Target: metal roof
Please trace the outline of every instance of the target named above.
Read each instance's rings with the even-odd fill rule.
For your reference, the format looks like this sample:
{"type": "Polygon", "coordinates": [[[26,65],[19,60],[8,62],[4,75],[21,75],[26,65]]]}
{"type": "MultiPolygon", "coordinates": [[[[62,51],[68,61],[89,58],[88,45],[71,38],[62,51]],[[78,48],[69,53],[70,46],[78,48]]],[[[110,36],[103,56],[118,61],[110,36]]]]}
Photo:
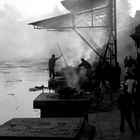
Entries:
{"type": "Polygon", "coordinates": [[[110,0],[65,0],[61,2],[65,8],[69,10],[69,11],[73,13],[80,12],[85,10],[92,9],[105,6],[106,5],[108,5],[110,0]]]}
{"type": "MultiPolygon", "coordinates": [[[[87,27],[87,24],[90,28],[91,26],[91,22],[90,23],[86,23],[86,25],[85,26],[85,22],[91,21],[91,17],[92,19],[91,15],[86,16],[88,15],[87,14],[91,12],[91,9],[94,13],[94,15],[95,19],[93,24],[101,23],[100,21],[96,22],[98,21],[96,20],[101,20],[101,18],[104,18],[104,20],[108,25],[107,20],[106,12],[108,12],[106,8],[109,7],[109,1],[111,0],[66,0],[61,2],[65,8],[67,8],[71,13],[64,14],[57,16],[42,20],[37,21],[35,22],[29,23],[29,25],[33,25],[35,28],[40,29],[57,30],[69,29],[74,27],[75,25],[78,27],[87,27]],[[99,17],[101,14],[102,16],[103,17],[99,17]],[[98,15],[98,18],[97,17],[98,15]]],[[[106,26],[102,24],[101,24],[97,26],[106,26]]]]}
{"type": "Polygon", "coordinates": [[[42,20],[30,23],[29,24],[29,25],[33,25],[37,27],[38,28],[55,29],[53,30],[58,29],[63,27],[64,28],[72,27],[72,14],[70,13],[66,14],[65,14],[58,16],[47,19],[42,20]]]}

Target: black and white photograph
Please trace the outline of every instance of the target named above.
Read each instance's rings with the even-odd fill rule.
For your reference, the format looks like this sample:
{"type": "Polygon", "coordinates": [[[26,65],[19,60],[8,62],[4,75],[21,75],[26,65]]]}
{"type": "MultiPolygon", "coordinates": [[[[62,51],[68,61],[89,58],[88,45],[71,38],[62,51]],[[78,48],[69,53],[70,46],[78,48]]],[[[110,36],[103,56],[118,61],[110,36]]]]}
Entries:
{"type": "Polygon", "coordinates": [[[48,140],[140,140],[140,0],[0,0],[0,140],[5,140],[34,139],[39,140],[43,139],[48,140]]]}

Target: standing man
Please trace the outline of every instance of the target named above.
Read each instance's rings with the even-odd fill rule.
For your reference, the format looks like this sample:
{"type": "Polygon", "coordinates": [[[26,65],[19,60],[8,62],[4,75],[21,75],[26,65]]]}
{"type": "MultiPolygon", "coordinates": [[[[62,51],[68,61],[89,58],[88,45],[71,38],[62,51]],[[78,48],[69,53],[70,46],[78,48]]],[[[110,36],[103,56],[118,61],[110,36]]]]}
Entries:
{"type": "Polygon", "coordinates": [[[134,94],[136,90],[136,87],[137,83],[135,79],[134,79],[132,75],[128,75],[128,79],[127,79],[125,84],[127,88],[127,92],[130,94],[134,94]]]}
{"type": "Polygon", "coordinates": [[[131,67],[133,70],[134,66],[134,60],[131,55],[130,57],[129,55],[128,63],[128,67],[131,67]]]}
{"type": "Polygon", "coordinates": [[[104,100],[104,96],[105,94],[109,94],[110,95],[111,103],[112,106],[113,102],[113,98],[110,85],[108,81],[102,80],[99,86],[100,88],[101,101],[103,104],[104,100]]]}
{"type": "Polygon", "coordinates": [[[140,125],[139,123],[140,121],[140,108],[139,110],[140,104],[140,85],[138,84],[137,83],[137,88],[135,93],[134,96],[134,114],[135,126],[137,133],[140,133],[140,127],[139,129],[140,125]]]}
{"type": "Polygon", "coordinates": [[[54,54],[53,54],[51,58],[50,57],[48,65],[49,69],[49,75],[50,79],[54,79],[55,77],[55,64],[56,60],[58,60],[62,55],[62,54],[58,57],[56,58],[54,54]]]}
{"type": "Polygon", "coordinates": [[[135,133],[135,129],[133,125],[131,115],[132,117],[133,102],[132,94],[130,94],[127,92],[127,88],[125,84],[123,87],[123,92],[119,95],[118,100],[118,107],[120,110],[120,119],[121,117],[120,124],[120,132],[123,133],[125,132],[125,119],[128,123],[129,127],[134,135],[135,133]]]}
{"type": "Polygon", "coordinates": [[[124,59],[124,67],[125,69],[128,65],[128,59],[127,55],[124,59]]]}

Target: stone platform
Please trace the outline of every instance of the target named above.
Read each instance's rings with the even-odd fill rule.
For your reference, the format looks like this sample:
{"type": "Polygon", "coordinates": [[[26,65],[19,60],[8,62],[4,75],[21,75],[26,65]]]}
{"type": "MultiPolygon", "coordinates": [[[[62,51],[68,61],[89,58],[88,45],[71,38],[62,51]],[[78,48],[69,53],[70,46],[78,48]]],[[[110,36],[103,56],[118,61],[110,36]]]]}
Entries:
{"type": "Polygon", "coordinates": [[[27,140],[33,138],[33,139],[38,140],[44,139],[51,140],[93,140],[95,133],[95,127],[90,125],[85,125],[85,119],[83,118],[15,118],[13,119],[12,119],[0,126],[0,140],[20,140],[18,139],[27,140]]]}
{"type": "Polygon", "coordinates": [[[84,95],[80,96],[77,98],[65,99],[61,99],[59,98],[57,93],[41,93],[33,102],[33,108],[36,109],[40,109],[41,111],[41,118],[48,117],[80,117],[85,116],[83,117],[88,118],[88,110],[90,103],[90,99],[89,95],[84,95]]]}
{"type": "Polygon", "coordinates": [[[73,140],[78,139],[80,135],[83,130],[84,126],[84,118],[15,118],[10,120],[1,126],[0,127],[0,139],[16,139],[20,138],[25,139],[34,138],[38,139],[45,138],[48,140],[52,139],[57,140],[73,140]]]}

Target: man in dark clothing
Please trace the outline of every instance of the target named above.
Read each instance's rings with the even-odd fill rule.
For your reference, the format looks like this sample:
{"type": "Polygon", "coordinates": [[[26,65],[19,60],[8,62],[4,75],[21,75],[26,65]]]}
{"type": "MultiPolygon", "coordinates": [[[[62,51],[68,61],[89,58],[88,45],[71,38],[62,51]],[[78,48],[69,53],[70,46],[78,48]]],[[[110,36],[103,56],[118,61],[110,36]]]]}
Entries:
{"type": "Polygon", "coordinates": [[[136,92],[134,94],[134,112],[135,124],[136,130],[139,134],[140,131],[139,126],[140,112],[140,108],[139,110],[140,104],[140,83],[137,84],[136,92]]]}
{"type": "Polygon", "coordinates": [[[82,63],[78,65],[78,68],[82,67],[86,68],[87,72],[87,74],[86,74],[88,78],[91,78],[91,65],[83,58],[81,59],[82,63]]]}
{"type": "Polygon", "coordinates": [[[51,58],[50,57],[48,65],[49,67],[49,77],[52,79],[56,78],[55,77],[55,64],[56,60],[57,60],[63,55],[61,55],[58,57],[56,59],[54,53],[51,58]]]}
{"type": "Polygon", "coordinates": [[[134,66],[134,60],[131,55],[128,60],[128,65],[127,63],[128,67],[129,67],[133,68],[134,66]]]}
{"type": "Polygon", "coordinates": [[[91,70],[91,65],[83,58],[81,59],[82,63],[77,66],[80,67],[84,66],[87,70],[91,70]]]}
{"type": "Polygon", "coordinates": [[[135,134],[135,130],[133,125],[132,122],[131,118],[133,106],[133,100],[132,95],[127,93],[127,88],[124,84],[123,91],[122,95],[121,93],[118,99],[118,107],[120,110],[120,115],[121,119],[120,124],[120,132],[124,132],[125,130],[124,131],[125,125],[125,120],[127,121],[130,128],[133,134],[135,134]]]}
{"type": "Polygon", "coordinates": [[[128,65],[128,57],[126,56],[124,60],[124,67],[125,69],[128,65]]]}
{"type": "Polygon", "coordinates": [[[110,83],[108,81],[102,80],[99,86],[100,86],[101,102],[103,103],[104,101],[104,96],[105,94],[109,94],[111,101],[111,106],[113,103],[113,98],[111,90],[110,83]]]}

